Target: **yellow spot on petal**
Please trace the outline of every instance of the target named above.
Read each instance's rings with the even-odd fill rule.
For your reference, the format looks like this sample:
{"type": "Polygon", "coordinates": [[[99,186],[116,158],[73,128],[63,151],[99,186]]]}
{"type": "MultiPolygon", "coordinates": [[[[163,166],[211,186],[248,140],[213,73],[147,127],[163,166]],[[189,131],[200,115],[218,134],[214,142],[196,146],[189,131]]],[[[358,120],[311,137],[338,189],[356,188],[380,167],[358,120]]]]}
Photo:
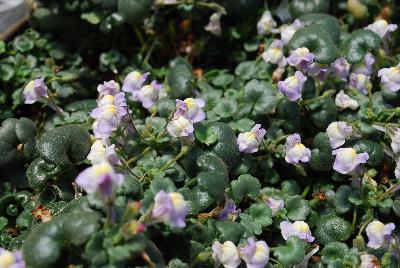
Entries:
{"type": "Polygon", "coordinates": [[[310,231],[308,224],[303,221],[297,221],[293,223],[293,228],[298,231],[302,233],[306,233],[310,231]]]}
{"type": "Polygon", "coordinates": [[[4,251],[4,252],[0,254],[0,267],[8,268],[9,267],[15,263],[15,259],[13,254],[12,253],[8,251],[4,251]]]}

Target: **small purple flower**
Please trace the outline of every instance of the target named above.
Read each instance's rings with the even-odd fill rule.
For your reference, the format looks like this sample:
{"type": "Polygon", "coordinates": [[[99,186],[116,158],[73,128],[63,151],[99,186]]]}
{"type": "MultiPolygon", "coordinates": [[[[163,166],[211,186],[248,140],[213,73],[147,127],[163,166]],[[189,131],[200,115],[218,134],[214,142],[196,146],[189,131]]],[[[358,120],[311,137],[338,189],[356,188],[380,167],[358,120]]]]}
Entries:
{"type": "Polygon", "coordinates": [[[225,197],[225,203],[224,207],[221,211],[219,215],[219,220],[226,220],[235,221],[237,217],[240,212],[240,209],[237,209],[235,203],[232,199],[230,199],[227,197],[225,197]]]}
{"type": "Polygon", "coordinates": [[[268,264],[270,251],[268,246],[265,241],[260,240],[256,242],[254,238],[250,236],[250,239],[249,237],[245,246],[239,248],[239,254],[241,258],[245,261],[247,268],[264,268],[268,264]]]}
{"type": "Polygon", "coordinates": [[[114,96],[119,93],[120,93],[120,87],[118,83],[113,80],[109,81],[102,82],[104,83],[99,85],[98,84],[97,90],[99,93],[99,98],[101,98],[106,95],[110,95],[114,96]]]}
{"type": "Polygon", "coordinates": [[[180,109],[179,109],[175,112],[174,116],[167,126],[167,130],[171,136],[176,137],[186,137],[190,138],[194,136],[193,135],[194,129],[193,124],[186,116],[186,112],[180,109]]]}
{"type": "Polygon", "coordinates": [[[368,94],[368,89],[372,87],[369,77],[364,74],[360,74],[352,73],[350,76],[350,80],[349,85],[362,93],[366,95],[368,94]]]}
{"type": "Polygon", "coordinates": [[[352,66],[352,73],[361,74],[365,74],[363,75],[369,76],[371,75],[373,70],[373,66],[375,62],[375,58],[373,54],[369,52],[368,51],[364,57],[364,58],[363,62],[357,64],[352,66]]]}
{"type": "Polygon", "coordinates": [[[336,106],[342,109],[346,109],[349,108],[353,110],[356,110],[359,106],[358,102],[350,97],[349,95],[345,94],[343,90],[340,90],[338,94],[337,94],[335,98],[335,102],[336,106]]]}
{"type": "Polygon", "coordinates": [[[282,221],[280,224],[281,233],[283,238],[286,240],[291,236],[296,236],[300,238],[301,240],[309,242],[313,242],[315,239],[312,235],[312,234],[307,223],[303,221],[296,221],[292,223],[288,221],[282,221]]]}
{"type": "Polygon", "coordinates": [[[187,215],[189,210],[188,205],[181,194],[176,192],[166,193],[163,189],[155,195],[154,200],[155,203],[152,212],[152,218],[159,220],[169,225],[173,228],[182,228],[186,226],[185,219],[187,215]]]}
{"type": "Polygon", "coordinates": [[[273,18],[269,10],[265,10],[260,20],[258,21],[257,26],[257,31],[259,35],[266,35],[270,33],[277,25],[276,21],[273,18]]]}
{"type": "Polygon", "coordinates": [[[118,186],[122,183],[123,179],[123,175],[115,172],[112,167],[108,162],[104,161],[87,168],[80,173],[76,179],[76,184],[84,189],[87,193],[91,194],[94,193],[99,195],[102,199],[107,200],[112,199],[118,186]]]}
{"type": "Polygon", "coordinates": [[[281,40],[285,45],[289,43],[289,42],[293,36],[297,31],[298,30],[304,27],[300,20],[296,19],[292,24],[288,25],[282,25],[280,28],[280,32],[281,40]]]}
{"type": "Polygon", "coordinates": [[[366,152],[358,154],[357,153],[353,148],[341,148],[332,151],[332,155],[336,156],[333,166],[333,169],[338,172],[342,174],[347,174],[352,171],[360,164],[362,164],[366,163],[369,158],[369,156],[366,152]]]}
{"type": "Polygon", "coordinates": [[[25,262],[23,259],[22,252],[20,251],[16,251],[12,252],[0,247],[0,267],[3,268],[25,268],[26,266],[25,262]]]}
{"type": "Polygon", "coordinates": [[[281,92],[291,101],[296,101],[301,98],[304,84],[307,79],[308,78],[301,73],[302,72],[296,71],[294,75],[285,79],[284,81],[279,81],[278,83],[278,87],[281,92]]]}
{"type": "Polygon", "coordinates": [[[398,27],[396,24],[387,24],[389,23],[385,20],[381,19],[382,20],[378,20],[371,24],[365,27],[365,29],[370,30],[377,34],[378,35],[383,39],[387,39],[389,37],[390,33],[396,31],[398,27]]]}
{"type": "Polygon", "coordinates": [[[132,98],[137,101],[141,102],[143,107],[147,109],[151,108],[158,99],[164,95],[163,87],[162,84],[161,84],[156,81],[152,81],[151,84],[143,86],[141,89],[132,93],[132,98]]]}
{"type": "Polygon", "coordinates": [[[205,114],[203,110],[201,109],[205,107],[205,103],[203,99],[199,99],[188,98],[183,101],[178,99],[176,101],[177,105],[177,109],[182,109],[186,114],[186,118],[195,123],[202,121],[205,119],[205,114]]]}
{"type": "Polygon", "coordinates": [[[137,71],[131,71],[125,78],[122,86],[122,90],[125,92],[133,93],[134,92],[140,90],[143,86],[149,75],[149,73],[148,72],[143,74],[137,71]]]}
{"type": "Polygon", "coordinates": [[[334,75],[334,76],[339,78],[343,81],[347,81],[349,76],[350,68],[351,66],[344,57],[341,57],[337,59],[336,58],[335,62],[331,63],[330,68],[331,66],[331,71],[334,75]]]}
{"type": "Polygon", "coordinates": [[[299,162],[300,161],[304,163],[309,161],[310,157],[311,157],[311,153],[310,149],[306,148],[301,142],[301,138],[300,138],[299,134],[294,134],[286,138],[285,149],[285,159],[287,163],[294,164],[298,164],[299,162]]]}
{"type": "Polygon", "coordinates": [[[310,52],[308,48],[304,47],[302,47],[296,49],[292,51],[290,55],[287,59],[288,64],[295,67],[300,71],[303,73],[307,72],[310,68],[310,67],[313,62],[314,58],[314,54],[310,52]]]}
{"type": "Polygon", "coordinates": [[[326,131],[329,139],[331,148],[335,149],[341,146],[346,142],[344,141],[352,135],[352,127],[346,124],[348,123],[340,121],[338,122],[333,122],[328,126],[326,131]]]}
{"type": "Polygon", "coordinates": [[[267,205],[271,208],[272,212],[272,216],[275,216],[280,209],[284,208],[284,201],[282,200],[274,199],[270,197],[267,197],[265,201],[267,205]]]}
{"type": "Polygon", "coordinates": [[[381,82],[382,88],[383,88],[392,92],[397,92],[400,88],[400,64],[395,67],[385,68],[384,68],[378,71],[378,77],[381,77],[381,82]]]}
{"type": "Polygon", "coordinates": [[[325,81],[329,73],[328,71],[328,67],[327,67],[316,62],[313,62],[310,67],[308,74],[314,78],[320,81],[325,81]]]}
{"type": "Polygon", "coordinates": [[[256,124],[249,132],[241,133],[238,136],[237,140],[237,144],[239,148],[239,151],[245,153],[254,153],[258,151],[258,147],[261,143],[265,134],[266,134],[266,131],[263,127],[262,129],[260,124],[256,124]]]}
{"type": "Polygon", "coordinates": [[[393,223],[385,224],[377,220],[375,220],[368,224],[366,228],[366,233],[368,237],[369,241],[367,245],[367,246],[371,248],[376,249],[383,247],[387,247],[390,243],[392,239],[391,235],[394,230],[395,230],[395,226],[393,223]]]}
{"type": "Polygon", "coordinates": [[[218,241],[215,241],[212,246],[212,250],[213,252],[212,257],[214,260],[216,265],[214,266],[218,267],[221,263],[225,268],[235,268],[239,266],[241,261],[240,260],[238,250],[236,246],[230,241],[227,241],[222,244],[218,241]]]}
{"type": "Polygon", "coordinates": [[[128,113],[127,105],[125,98],[125,93],[121,92],[114,96],[110,95],[106,95],[102,97],[98,103],[98,107],[93,110],[90,115],[92,118],[96,119],[96,123],[94,123],[93,128],[96,137],[104,140],[108,138],[114,130],[116,130],[119,125],[128,113]]]}
{"type": "Polygon", "coordinates": [[[44,82],[44,78],[40,78],[31,81],[26,85],[23,91],[23,94],[25,98],[25,104],[32,104],[39,100],[41,98],[48,98],[47,91],[47,87],[45,83],[44,82]]]}
{"type": "Polygon", "coordinates": [[[266,50],[262,55],[263,59],[267,63],[275,64],[282,68],[286,66],[287,62],[285,57],[283,53],[283,48],[284,44],[281,40],[275,39],[266,50]]]}
{"type": "Polygon", "coordinates": [[[117,155],[115,151],[115,145],[113,144],[109,146],[105,145],[101,140],[97,140],[92,144],[90,153],[88,154],[87,159],[91,161],[93,165],[94,164],[97,164],[106,161],[114,165],[119,165],[122,163],[121,162],[117,155]]]}
{"type": "Polygon", "coordinates": [[[219,36],[222,34],[221,24],[220,23],[220,19],[222,15],[221,13],[216,12],[212,14],[209,19],[209,23],[204,27],[204,29],[214,35],[219,36]]]}

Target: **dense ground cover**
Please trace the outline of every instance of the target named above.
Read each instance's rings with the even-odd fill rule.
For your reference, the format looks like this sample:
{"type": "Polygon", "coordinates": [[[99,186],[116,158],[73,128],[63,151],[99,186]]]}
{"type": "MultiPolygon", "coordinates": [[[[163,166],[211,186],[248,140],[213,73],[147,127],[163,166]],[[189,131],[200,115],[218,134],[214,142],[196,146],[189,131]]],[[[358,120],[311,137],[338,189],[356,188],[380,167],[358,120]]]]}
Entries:
{"type": "Polygon", "coordinates": [[[400,95],[399,6],[393,1],[352,0],[344,1],[301,0],[281,1],[242,0],[199,1],[185,0],[76,0],[58,1],[46,0],[39,4],[32,1],[32,12],[29,25],[11,39],[0,44],[0,267],[214,267],[399,267],[400,167],[400,95]]]}

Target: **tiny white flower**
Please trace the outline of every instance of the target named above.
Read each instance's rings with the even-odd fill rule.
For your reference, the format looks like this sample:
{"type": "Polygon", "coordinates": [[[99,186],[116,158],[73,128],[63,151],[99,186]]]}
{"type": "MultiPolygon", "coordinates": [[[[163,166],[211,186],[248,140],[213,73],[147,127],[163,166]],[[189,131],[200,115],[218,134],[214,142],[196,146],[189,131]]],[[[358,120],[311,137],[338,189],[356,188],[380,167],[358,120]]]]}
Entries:
{"type": "Polygon", "coordinates": [[[345,122],[333,122],[328,126],[326,131],[332,148],[335,149],[341,146],[346,142],[344,141],[352,135],[352,127],[346,124],[348,123],[345,122]]]}
{"type": "Polygon", "coordinates": [[[220,23],[220,19],[222,15],[223,14],[218,13],[214,13],[210,16],[209,23],[203,28],[207,31],[213,34],[213,35],[220,36],[222,33],[222,31],[220,23]]]}
{"type": "Polygon", "coordinates": [[[350,97],[349,95],[345,94],[343,90],[340,90],[338,94],[336,95],[335,99],[335,103],[339,108],[344,109],[350,108],[352,110],[356,110],[359,106],[358,102],[350,97]]]}
{"type": "Polygon", "coordinates": [[[353,148],[340,148],[332,151],[332,155],[336,156],[333,166],[333,169],[338,172],[342,174],[347,174],[351,172],[361,164],[366,163],[369,158],[369,156],[366,152],[358,154],[357,153],[353,148]]]}
{"type": "Polygon", "coordinates": [[[379,248],[388,246],[392,240],[391,233],[395,230],[395,226],[393,223],[385,224],[377,220],[370,222],[365,229],[369,240],[367,246],[374,249],[378,249],[379,248]]]}
{"type": "Polygon", "coordinates": [[[258,34],[263,35],[265,35],[271,33],[271,30],[275,28],[277,25],[277,24],[273,18],[269,10],[265,10],[261,18],[258,22],[257,24],[257,28],[258,34]]]}
{"type": "Polygon", "coordinates": [[[97,140],[92,144],[90,153],[88,154],[87,159],[91,161],[93,165],[94,164],[98,164],[106,160],[112,164],[117,165],[121,164],[121,163],[115,152],[115,145],[113,144],[109,146],[103,144],[102,140],[97,140]]]}
{"type": "Polygon", "coordinates": [[[377,34],[378,35],[383,39],[388,37],[390,33],[396,31],[398,27],[396,24],[387,24],[389,23],[385,20],[381,19],[382,20],[378,20],[371,24],[365,27],[365,29],[370,30],[377,34]]]}
{"type": "Polygon", "coordinates": [[[288,64],[287,63],[286,59],[283,53],[283,44],[281,40],[275,39],[270,45],[264,52],[262,56],[265,62],[278,65],[278,67],[284,67],[288,64]]]}
{"type": "Polygon", "coordinates": [[[296,32],[300,29],[304,27],[304,26],[297,18],[293,23],[289,25],[287,24],[282,25],[279,29],[275,30],[272,30],[272,32],[276,33],[280,33],[281,40],[285,45],[288,44],[291,39],[296,32]]]}
{"type": "Polygon", "coordinates": [[[221,264],[226,268],[235,268],[239,266],[240,262],[239,253],[237,248],[231,241],[227,241],[222,244],[220,242],[216,241],[212,246],[213,253],[212,256],[217,265],[221,264]]]}
{"type": "Polygon", "coordinates": [[[311,150],[306,147],[301,143],[301,139],[299,135],[298,134],[294,134],[287,137],[285,145],[285,159],[287,163],[294,164],[298,164],[299,162],[300,161],[304,163],[309,161],[311,156],[311,150]]]}

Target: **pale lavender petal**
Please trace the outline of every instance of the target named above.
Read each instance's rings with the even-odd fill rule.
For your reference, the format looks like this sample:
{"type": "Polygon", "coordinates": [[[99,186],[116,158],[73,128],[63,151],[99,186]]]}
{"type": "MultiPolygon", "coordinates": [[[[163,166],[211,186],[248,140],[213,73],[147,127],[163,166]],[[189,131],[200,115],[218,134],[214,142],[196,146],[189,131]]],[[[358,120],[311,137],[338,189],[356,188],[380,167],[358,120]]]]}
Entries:
{"type": "Polygon", "coordinates": [[[295,75],[290,77],[283,81],[279,81],[278,83],[278,87],[281,92],[291,101],[295,101],[301,98],[303,87],[304,84],[307,79],[308,78],[301,73],[302,72],[296,71],[295,75]]]}
{"type": "Polygon", "coordinates": [[[340,57],[331,64],[331,71],[333,72],[334,76],[339,78],[343,81],[347,81],[347,80],[349,76],[350,68],[351,66],[344,57],[340,57]]]}
{"type": "Polygon", "coordinates": [[[291,52],[290,56],[287,59],[288,64],[295,67],[300,71],[304,73],[308,71],[309,70],[314,59],[314,54],[310,52],[307,48],[303,47],[295,50],[291,52]]]}
{"type": "Polygon", "coordinates": [[[400,66],[395,66],[397,67],[384,68],[378,71],[378,75],[381,79],[381,83],[382,87],[383,88],[392,92],[397,92],[400,88],[400,66]]]}

